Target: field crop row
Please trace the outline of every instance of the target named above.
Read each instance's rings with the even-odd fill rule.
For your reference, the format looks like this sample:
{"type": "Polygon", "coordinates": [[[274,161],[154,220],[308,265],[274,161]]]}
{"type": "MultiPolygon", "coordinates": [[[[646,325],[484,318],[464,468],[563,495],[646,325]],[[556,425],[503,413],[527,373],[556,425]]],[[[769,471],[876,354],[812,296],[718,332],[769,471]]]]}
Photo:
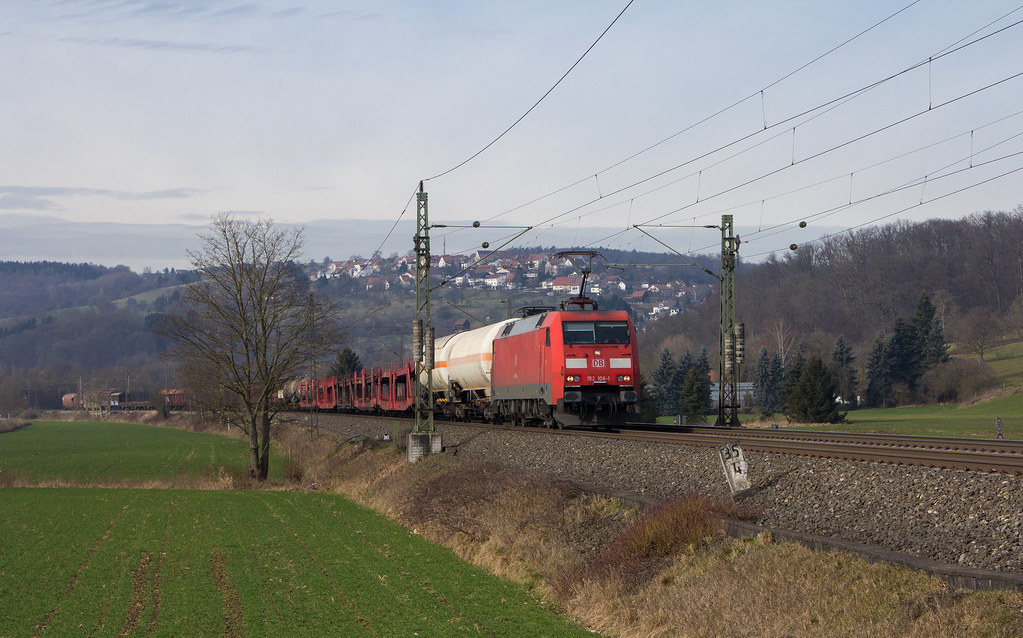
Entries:
{"type": "MultiPolygon", "coordinates": [[[[0,486],[0,549],[0,636],[262,636],[523,635],[587,635],[585,631],[549,611],[520,587],[460,561],[453,553],[337,495],[264,490],[154,489],[185,486],[216,487],[223,474],[245,476],[248,458],[246,441],[139,424],[38,422],[0,437],[0,486]]],[[[280,475],[280,455],[272,459],[272,474],[280,475]]]]}
{"type": "MultiPolygon", "coordinates": [[[[48,481],[76,485],[134,485],[157,482],[167,485],[193,485],[204,478],[213,479],[220,472],[243,477],[248,469],[247,442],[222,436],[128,423],[108,422],[35,422],[27,427],[3,435],[3,445],[0,449],[0,484],[11,485],[18,481],[36,483],[48,481]]],[[[271,467],[272,473],[280,474],[280,457],[273,457],[271,467]]]]}
{"type": "Polygon", "coordinates": [[[451,551],[432,544],[376,514],[335,495],[262,491],[225,491],[32,488],[0,489],[0,534],[5,540],[0,562],[0,636],[53,635],[128,636],[235,635],[298,636],[307,635],[380,636],[403,635],[588,635],[585,631],[548,612],[522,588],[460,561],[451,551]]]}

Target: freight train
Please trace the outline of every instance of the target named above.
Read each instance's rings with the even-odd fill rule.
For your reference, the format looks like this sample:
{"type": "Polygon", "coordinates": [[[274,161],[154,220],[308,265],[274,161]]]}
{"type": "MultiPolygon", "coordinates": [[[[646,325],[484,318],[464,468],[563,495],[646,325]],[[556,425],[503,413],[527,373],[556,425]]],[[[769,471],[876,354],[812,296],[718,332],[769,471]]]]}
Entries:
{"type": "MultiPolygon", "coordinates": [[[[62,396],[62,407],[66,410],[78,410],[82,409],[124,411],[149,410],[155,408],[149,400],[134,400],[125,392],[115,390],[107,392],[103,391],[82,394],[77,392],[67,393],[62,396]]],[[[164,408],[168,410],[184,410],[189,408],[189,403],[185,390],[176,388],[160,389],[164,408]]]]}
{"type": "MultiPolygon", "coordinates": [[[[431,387],[437,416],[454,420],[473,420],[553,427],[569,425],[607,426],[630,420],[637,413],[640,386],[636,330],[626,311],[600,311],[590,299],[578,298],[570,301],[567,308],[524,308],[523,316],[436,339],[431,387]]],[[[414,364],[407,362],[398,366],[362,370],[344,378],[306,379],[289,382],[278,395],[284,403],[298,409],[406,414],[414,409],[414,364]]]]}

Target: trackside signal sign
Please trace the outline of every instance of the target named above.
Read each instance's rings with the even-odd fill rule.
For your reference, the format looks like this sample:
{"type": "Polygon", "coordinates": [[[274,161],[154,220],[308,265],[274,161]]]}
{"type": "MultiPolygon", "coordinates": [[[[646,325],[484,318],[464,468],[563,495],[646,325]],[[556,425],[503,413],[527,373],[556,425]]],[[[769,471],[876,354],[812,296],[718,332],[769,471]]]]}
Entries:
{"type": "Polygon", "coordinates": [[[751,485],[748,476],[748,466],[739,442],[735,441],[719,446],[718,451],[732,495],[750,489],[751,485]]]}

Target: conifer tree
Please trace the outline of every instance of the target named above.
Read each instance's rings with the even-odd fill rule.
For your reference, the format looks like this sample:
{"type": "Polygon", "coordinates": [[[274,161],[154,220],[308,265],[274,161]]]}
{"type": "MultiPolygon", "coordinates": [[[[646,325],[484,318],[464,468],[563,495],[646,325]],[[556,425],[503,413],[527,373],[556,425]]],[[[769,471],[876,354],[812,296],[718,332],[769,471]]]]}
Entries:
{"type": "Polygon", "coordinates": [[[874,342],[869,353],[866,369],[867,380],[866,397],[867,405],[873,407],[885,406],[890,398],[892,384],[891,365],[885,339],[879,336],[874,342]]]}
{"type": "Polygon", "coordinates": [[[768,389],[767,397],[768,405],[772,413],[781,411],[783,408],[783,387],[785,376],[785,369],[783,357],[780,352],[776,352],[772,358],[771,362],[770,375],[771,380],[768,389]]]}
{"type": "Polygon", "coordinates": [[[766,347],[762,347],[759,352],[753,368],[753,404],[762,412],[767,412],[771,406],[768,399],[769,387],[771,383],[771,373],[770,360],[766,347]]]}
{"type": "Polygon", "coordinates": [[[798,375],[795,379],[789,397],[789,403],[786,415],[791,421],[803,423],[838,423],[844,419],[835,400],[835,386],[831,373],[818,356],[814,355],[799,367],[798,375]]]}
{"type": "Polygon", "coordinates": [[[653,372],[654,399],[657,403],[658,411],[660,415],[673,415],[678,414],[679,408],[678,401],[679,387],[676,383],[676,364],[669,350],[665,347],[661,353],[658,367],[653,372]]]}
{"type": "Polygon", "coordinates": [[[915,331],[920,359],[920,364],[924,373],[928,371],[935,366],[948,360],[947,347],[940,320],[937,316],[936,310],[927,294],[922,294],[918,301],[912,321],[912,325],[915,331]]]}
{"type": "Polygon", "coordinates": [[[713,408],[710,377],[708,373],[697,363],[690,367],[683,384],[683,410],[689,423],[701,423],[706,421],[707,415],[713,408]]]}
{"type": "Polygon", "coordinates": [[[683,397],[685,380],[691,367],[693,366],[693,358],[688,348],[684,354],[680,357],[675,367],[672,385],[675,393],[676,409],[675,413],[684,412],[684,401],[683,397]]]}
{"type": "Polygon", "coordinates": [[[887,354],[889,361],[891,379],[893,383],[905,383],[909,391],[914,391],[923,373],[921,363],[921,353],[916,331],[912,325],[908,324],[901,319],[897,319],[888,341],[887,354]]]}
{"type": "Polygon", "coordinates": [[[328,375],[340,378],[348,376],[353,373],[363,369],[363,365],[359,356],[351,347],[346,346],[337,353],[335,360],[332,364],[328,375]]]}
{"type": "Polygon", "coordinates": [[[788,367],[785,372],[783,385],[781,388],[781,395],[784,405],[783,409],[786,414],[791,411],[794,402],[798,403],[798,398],[796,397],[797,387],[803,368],[805,361],[801,353],[797,353],[788,367]]]}
{"type": "Polygon", "coordinates": [[[837,393],[845,403],[856,403],[857,371],[852,365],[855,360],[852,349],[843,336],[839,336],[836,341],[835,348],[832,354],[832,373],[834,377],[837,393]]]}

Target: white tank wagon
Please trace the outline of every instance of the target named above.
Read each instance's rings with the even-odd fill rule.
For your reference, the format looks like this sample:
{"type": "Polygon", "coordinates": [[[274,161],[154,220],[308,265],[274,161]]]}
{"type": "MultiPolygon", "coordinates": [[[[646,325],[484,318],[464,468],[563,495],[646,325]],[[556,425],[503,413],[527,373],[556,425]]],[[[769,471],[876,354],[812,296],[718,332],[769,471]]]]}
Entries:
{"type": "Polygon", "coordinates": [[[501,332],[505,325],[520,319],[511,319],[468,331],[455,333],[436,340],[431,388],[434,392],[459,394],[465,392],[470,392],[478,398],[488,398],[491,392],[491,374],[493,351],[493,341],[501,332]]]}

